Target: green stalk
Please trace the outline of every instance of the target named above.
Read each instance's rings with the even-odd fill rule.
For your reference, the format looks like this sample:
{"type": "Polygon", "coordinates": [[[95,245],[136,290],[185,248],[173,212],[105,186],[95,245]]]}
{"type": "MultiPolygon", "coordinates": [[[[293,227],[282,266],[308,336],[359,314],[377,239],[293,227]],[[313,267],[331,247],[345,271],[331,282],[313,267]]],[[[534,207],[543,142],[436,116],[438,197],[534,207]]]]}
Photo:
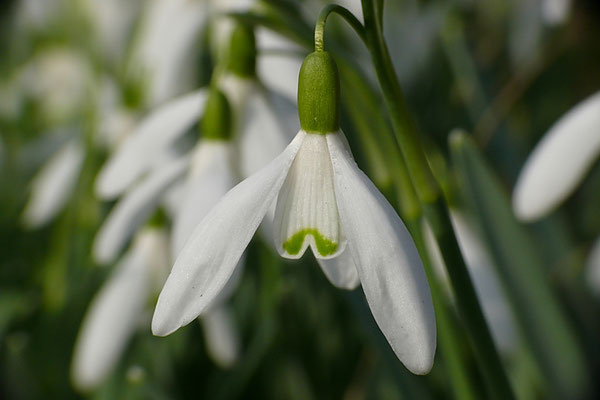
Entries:
{"type": "Polygon", "coordinates": [[[383,36],[380,11],[373,0],[362,0],[362,5],[365,24],[364,28],[371,56],[397,140],[408,167],[409,172],[419,198],[424,206],[425,213],[436,238],[444,259],[462,317],[469,331],[475,353],[484,377],[489,397],[500,399],[512,399],[514,396],[477,299],[474,288],[458,245],[451,223],[447,207],[440,193],[440,189],[430,169],[417,136],[415,124],[407,107],[388,52],[383,36]]]}

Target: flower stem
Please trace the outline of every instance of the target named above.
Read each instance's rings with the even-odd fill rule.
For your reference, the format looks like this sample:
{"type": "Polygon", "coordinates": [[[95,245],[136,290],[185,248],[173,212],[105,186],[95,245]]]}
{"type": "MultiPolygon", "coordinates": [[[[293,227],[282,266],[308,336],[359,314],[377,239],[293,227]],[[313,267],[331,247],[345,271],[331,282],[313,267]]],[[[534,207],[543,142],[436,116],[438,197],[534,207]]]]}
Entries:
{"type": "Polygon", "coordinates": [[[367,44],[366,40],[365,29],[361,23],[350,11],[343,7],[335,4],[329,4],[322,9],[315,25],[314,38],[314,44],[315,52],[320,52],[324,51],[324,32],[326,20],[331,13],[336,13],[345,19],[356,32],[364,43],[367,44]]]}
{"type": "Polygon", "coordinates": [[[442,253],[455,294],[462,318],[469,332],[490,398],[505,399],[515,398],[512,391],[483,315],[450,221],[448,210],[438,185],[427,162],[424,152],[418,140],[416,127],[406,104],[383,36],[381,14],[383,3],[378,0],[361,0],[365,24],[364,28],[368,46],[396,137],[406,163],[418,196],[424,206],[425,214],[430,224],[442,253]]]}

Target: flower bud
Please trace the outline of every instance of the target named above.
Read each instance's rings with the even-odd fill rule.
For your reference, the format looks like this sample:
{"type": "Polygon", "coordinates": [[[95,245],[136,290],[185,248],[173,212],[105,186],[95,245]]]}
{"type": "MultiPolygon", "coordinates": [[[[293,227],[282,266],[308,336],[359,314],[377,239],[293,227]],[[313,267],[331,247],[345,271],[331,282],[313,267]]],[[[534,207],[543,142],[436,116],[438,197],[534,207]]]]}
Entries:
{"type": "Polygon", "coordinates": [[[252,28],[244,24],[236,24],[231,36],[226,67],[227,70],[240,77],[252,78],[256,76],[256,42],[254,32],[252,28]]]}
{"type": "Polygon", "coordinates": [[[204,138],[216,140],[226,140],[231,138],[232,134],[232,114],[230,105],[225,95],[215,86],[212,86],[205,107],[205,112],[201,124],[202,133],[204,138]]]}

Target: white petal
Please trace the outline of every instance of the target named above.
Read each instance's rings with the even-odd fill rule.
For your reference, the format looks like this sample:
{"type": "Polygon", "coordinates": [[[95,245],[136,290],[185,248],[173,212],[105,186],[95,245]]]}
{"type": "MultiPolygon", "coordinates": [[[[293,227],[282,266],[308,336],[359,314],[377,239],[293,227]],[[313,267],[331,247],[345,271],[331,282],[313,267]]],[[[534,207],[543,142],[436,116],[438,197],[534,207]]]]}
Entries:
{"type": "Polygon", "coordinates": [[[325,135],[317,134],[307,134],[298,152],[278,197],[274,223],[274,231],[277,250],[283,257],[295,259],[300,258],[309,245],[317,258],[332,258],[338,256],[345,249],[346,241],[340,225],[340,220],[337,208],[334,186],[333,170],[325,135]]]}
{"type": "Polygon", "coordinates": [[[207,352],[214,361],[220,366],[224,368],[232,366],[237,360],[239,356],[240,339],[234,325],[234,322],[230,313],[224,306],[212,309],[199,319],[202,325],[204,332],[205,344],[207,352]]]}
{"type": "Polygon", "coordinates": [[[75,346],[72,368],[72,379],[76,386],[83,390],[90,390],[98,386],[116,365],[128,341],[138,325],[139,317],[143,310],[149,294],[149,279],[146,264],[150,261],[144,252],[145,247],[135,245],[131,251],[127,253],[116,267],[109,279],[93,300],[87,312],[75,346]]]}
{"type": "Polygon", "coordinates": [[[341,254],[334,258],[326,259],[317,258],[317,260],[324,273],[330,282],[335,286],[342,289],[352,290],[356,288],[360,283],[357,269],[349,250],[345,249],[341,254]]]}
{"type": "Polygon", "coordinates": [[[287,132],[297,132],[299,128],[297,109],[293,104],[280,97],[268,97],[265,92],[256,87],[248,93],[246,108],[244,112],[244,116],[240,124],[240,166],[243,177],[251,175],[263,167],[281,153],[291,139],[287,132]],[[289,120],[293,120],[294,124],[286,125],[289,120]]]}
{"type": "Polygon", "coordinates": [[[426,374],[432,367],[436,345],[436,332],[434,312],[428,283],[419,255],[410,235],[395,211],[364,173],[358,167],[344,145],[341,133],[326,135],[334,171],[334,181],[341,222],[348,239],[348,247],[355,262],[364,292],[375,319],[397,356],[410,371],[417,374],[426,374]]]}
{"type": "Polygon", "coordinates": [[[164,152],[168,146],[187,131],[199,118],[202,113],[206,97],[206,91],[202,89],[169,102],[156,109],[139,124],[113,156],[108,161],[101,171],[96,182],[96,192],[101,198],[108,199],[116,197],[152,166],[157,156],[164,152]]]}
{"type": "Polygon", "coordinates": [[[148,218],[155,209],[162,198],[161,194],[184,173],[189,163],[189,159],[184,157],[170,163],[149,176],[125,195],[116,205],[107,218],[96,237],[93,250],[94,257],[98,263],[110,263],[115,259],[129,238],[148,218]]]}
{"type": "Polygon", "coordinates": [[[83,163],[85,155],[84,150],[80,142],[76,139],[70,141],[46,163],[34,178],[32,182],[32,187],[30,197],[22,215],[22,220],[25,225],[30,228],[34,228],[43,225],[52,219],[65,205],[68,201],[73,191],[83,163]]]}
{"type": "Polygon", "coordinates": [[[242,254],[283,184],[289,168],[306,134],[301,131],[283,153],[262,170],[234,187],[209,213],[197,227],[182,250],[160,295],[152,323],[152,330],[155,335],[164,336],[187,324],[207,309],[229,281],[242,254]]]}
{"type": "Polygon", "coordinates": [[[196,227],[208,213],[218,202],[236,183],[231,169],[231,144],[226,141],[201,141],[196,148],[191,165],[192,168],[188,177],[182,203],[173,224],[173,256],[178,255],[185,243],[196,227]]]}
{"type": "Polygon", "coordinates": [[[586,261],[585,267],[585,271],[586,279],[587,284],[596,295],[600,297],[600,239],[597,239],[590,252],[586,261]]]}
{"type": "Polygon", "coordinates": [[[187,82],[189,77],[185,67],[194,63],[188,62],[188,58],[194,54],[194,46],[198,35],[205,21],[206,11],[204,2],[184,0],[155,0],[150,3],[148,16],[142,28],[141,39],[135,58],[142,63],[144,70],[150,77],[150,96],[152,104],[158,104],[188,88],[191,82],[187,82]]]}
{"type": "Polygon", "coordinates": [[[534,220],[546,214],[567,198],[579,183],[600,153],[600,93],[596,93],[572,109],[555,124],[545,135],[529,157],[519,176],[513,195],[513,208],[517,217],[523,220],[534,220]]]}

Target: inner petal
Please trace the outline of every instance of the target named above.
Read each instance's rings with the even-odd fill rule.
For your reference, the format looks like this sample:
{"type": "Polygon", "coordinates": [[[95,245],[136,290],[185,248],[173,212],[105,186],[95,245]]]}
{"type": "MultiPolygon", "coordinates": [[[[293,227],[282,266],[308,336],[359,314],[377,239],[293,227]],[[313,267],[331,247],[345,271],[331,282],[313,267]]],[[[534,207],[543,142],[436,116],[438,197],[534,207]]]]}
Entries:
{"type": "Polygon", "coordinates": [[[333,171],[325,136],[320,134],[307,134],[288,173],[286,180],[278,196],[275,218],[275,240],[279,253],[286,258],[300,258],[309,245],[315,256],[322,259],[335,257],[343,251],[346,242],[340,225],[333,180],[333,171]]]}

